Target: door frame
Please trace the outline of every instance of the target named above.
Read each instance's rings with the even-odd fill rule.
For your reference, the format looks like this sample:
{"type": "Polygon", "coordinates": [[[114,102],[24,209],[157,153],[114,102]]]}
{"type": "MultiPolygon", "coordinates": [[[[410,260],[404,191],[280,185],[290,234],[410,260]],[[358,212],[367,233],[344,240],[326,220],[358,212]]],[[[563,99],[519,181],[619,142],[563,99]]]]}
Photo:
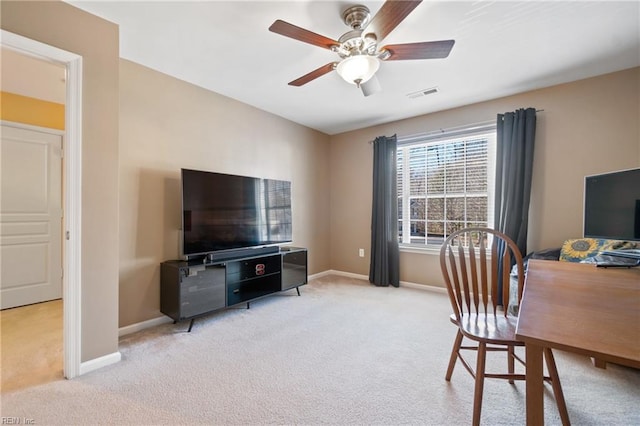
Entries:
{"type": "Polygon", "coordinates": [[[25,55],[62,65],[66,68],[65,135],[63,139],[64,160],[63,165],[65,180],[63,186],[63,194],[64,224],[62,236],[63,246],[63,349],[64,375],[68,380],[80,375],[81,359],[81,265],[82,171],[82,56],[7,31],[1,30],[0,44],[4,47],[25,55]]]}

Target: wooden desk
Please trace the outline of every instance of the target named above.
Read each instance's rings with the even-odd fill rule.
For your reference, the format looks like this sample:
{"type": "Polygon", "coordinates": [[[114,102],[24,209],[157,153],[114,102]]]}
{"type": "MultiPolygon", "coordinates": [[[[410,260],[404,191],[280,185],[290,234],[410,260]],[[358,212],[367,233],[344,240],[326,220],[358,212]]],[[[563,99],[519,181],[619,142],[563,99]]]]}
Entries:
{"type": "Polygon", "coordinates": [[[530,260],[519,315],[516,337],[526,343],[526,408],[528,425],[542,425],[544,421],[543,398],[543,347],[555,348],[594,357],[600,360],[640,368],[640,268],[598,268],[594,265],[554,261],[530,260]]]}

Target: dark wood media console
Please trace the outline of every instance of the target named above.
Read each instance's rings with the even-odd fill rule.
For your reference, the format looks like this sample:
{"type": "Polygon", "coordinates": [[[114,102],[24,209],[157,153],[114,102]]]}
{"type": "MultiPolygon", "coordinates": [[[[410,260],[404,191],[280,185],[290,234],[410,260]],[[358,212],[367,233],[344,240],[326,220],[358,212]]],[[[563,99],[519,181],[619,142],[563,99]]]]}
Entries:
{"type": "Polygon", "coordinates": [[[161,263],[161,312],[171,318],[176,322],[187,319],[191,320],[188,331],[192,329],[194,318],[221,309],[246,302],[248,309],[251,301],[270,294],[295,288],[300,296],[299,287],[307,283],[307,250],[302,248],[287,247],[270,254],[232,258],[221,261],[209,261],[207,258],[195,261],[170,260],[161,263]]]}

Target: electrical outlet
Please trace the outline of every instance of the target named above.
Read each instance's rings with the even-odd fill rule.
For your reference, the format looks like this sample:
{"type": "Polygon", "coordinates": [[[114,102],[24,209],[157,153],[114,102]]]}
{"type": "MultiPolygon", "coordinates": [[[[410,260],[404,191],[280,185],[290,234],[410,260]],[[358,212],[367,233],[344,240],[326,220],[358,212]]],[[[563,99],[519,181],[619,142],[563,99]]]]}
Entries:
{"type": "Polygon", "coordinates": [[[365,253],[364,254],[364,249],[360,248],[359,251],[359,257],[364,257],[365,253]]]}

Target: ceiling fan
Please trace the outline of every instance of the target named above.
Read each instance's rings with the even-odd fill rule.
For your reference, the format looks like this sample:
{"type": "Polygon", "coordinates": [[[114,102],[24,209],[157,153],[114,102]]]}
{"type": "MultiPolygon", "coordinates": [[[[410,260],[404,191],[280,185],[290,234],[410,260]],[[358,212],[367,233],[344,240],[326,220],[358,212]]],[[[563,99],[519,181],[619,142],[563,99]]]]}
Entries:
{"type": "Polygon", "coordinates": [[[379,48],[378,44],[420,4],[423,0],[387,0],[372,19],[369,10],[365,5],[357,5],[347,8],[342,15],[343,22],[352,29],[342,35],[337,41],[278,19],[268,28],[272,32],[333,51],[339,55],[340,59],[322,66],[287,84],[294,86],[302,86],[334,70],[346,81],[362,89],[365,96],[375,93],[381,89],[375,75],[381,61],[447,58],[455,42],[454,40],[447,40],[387,45],[379,48]]]}

